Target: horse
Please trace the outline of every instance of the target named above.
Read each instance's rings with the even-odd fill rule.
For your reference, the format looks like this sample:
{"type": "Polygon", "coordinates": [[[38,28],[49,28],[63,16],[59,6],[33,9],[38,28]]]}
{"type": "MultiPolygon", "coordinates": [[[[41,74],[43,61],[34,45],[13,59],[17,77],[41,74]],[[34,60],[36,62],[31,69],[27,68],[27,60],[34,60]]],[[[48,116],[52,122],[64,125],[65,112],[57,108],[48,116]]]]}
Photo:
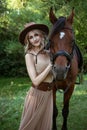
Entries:
{"type": "Polygon", "coordinates": [[[54,77],[53,98],[53,126],[52,130],[57,130],[56,121],[57,116],[58,114],[58,110],[56,104],[56,94],[57,90],[62,90],[63,92],[63,108],[62,110],[63,122],[61,130],[68,130],[67,125],[67,120],[69,112],[69,102],[71,97],[74,90],[74,88],[76,80],[78,74],[81,69],[83,61],[82,60],[82,56],[80,51],[78,47],[75,42],[75,37],[74,32],[72,27],[74,16],[74,9],[72,9],[71,13],[68,17],[64,17],[62,16],[58,18],[57,19],[54,13],[52,8],[51,8],[49,13],[49,17],[50,21],[53,25],[53,26],[50,33],[49,37],[49,41],[47,45],[46,44],[46,49],[49,49],[50,51],[50,58],[53,65],[52,70],[54,77]]]}

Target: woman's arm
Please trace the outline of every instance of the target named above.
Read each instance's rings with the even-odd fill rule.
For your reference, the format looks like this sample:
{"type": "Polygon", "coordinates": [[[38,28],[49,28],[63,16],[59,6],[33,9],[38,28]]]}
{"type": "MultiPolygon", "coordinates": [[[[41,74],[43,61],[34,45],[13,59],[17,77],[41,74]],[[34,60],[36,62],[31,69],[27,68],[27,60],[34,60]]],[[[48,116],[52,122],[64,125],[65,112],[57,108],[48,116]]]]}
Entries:
{"type": "Polygon", "coordinates": [[[28,54],[26,54],[25,57],[26,65],[28,73],[29,76],[32,82],[35,86],[37,86],[45,79],[49,72],[52,68],[52,64],[50,62],[49,64],[41,74],[37,75],[36,68],[35,70],[34,57],[32,55],[28,54]]]}

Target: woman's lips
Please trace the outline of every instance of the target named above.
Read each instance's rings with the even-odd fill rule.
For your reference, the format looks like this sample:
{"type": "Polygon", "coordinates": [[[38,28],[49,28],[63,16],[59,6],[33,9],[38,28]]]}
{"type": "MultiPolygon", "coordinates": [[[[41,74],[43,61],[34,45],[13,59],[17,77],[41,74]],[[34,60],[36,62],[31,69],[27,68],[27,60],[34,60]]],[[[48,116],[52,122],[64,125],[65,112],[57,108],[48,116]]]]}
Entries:
{"type": "Polygon", "coordinates": [[[40,41],[35,41],[34,44],[38,44],[39,42],[40,41]]]}

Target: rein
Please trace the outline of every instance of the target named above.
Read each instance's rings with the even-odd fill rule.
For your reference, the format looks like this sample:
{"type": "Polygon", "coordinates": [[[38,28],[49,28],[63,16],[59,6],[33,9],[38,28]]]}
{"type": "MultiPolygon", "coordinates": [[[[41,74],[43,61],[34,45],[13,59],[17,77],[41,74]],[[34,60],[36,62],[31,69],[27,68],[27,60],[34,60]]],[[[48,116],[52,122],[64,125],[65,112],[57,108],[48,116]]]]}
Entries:
{"type": "Polygon", "coordinates": [[[56,88],[60,93],[64,93],[64,94],[69,90],[70,86],[69,86],[64,90],[62,91],[56,87],[56,88]]]}

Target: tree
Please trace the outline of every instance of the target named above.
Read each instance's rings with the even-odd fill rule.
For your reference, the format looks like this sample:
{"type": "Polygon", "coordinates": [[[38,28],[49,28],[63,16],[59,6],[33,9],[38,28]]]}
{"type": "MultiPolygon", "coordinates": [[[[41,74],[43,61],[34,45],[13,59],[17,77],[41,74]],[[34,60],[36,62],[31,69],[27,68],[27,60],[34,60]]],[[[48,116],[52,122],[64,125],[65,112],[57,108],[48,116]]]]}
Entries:
{"type": "MultiPolygon", "coordinates": [[[[84,64],[85,72],[87,72],[87,66],[86,68],[87,60],[87,44],[86,40],[87,34],[87,30],[86,26],[87,22],[87,4],[86,0],[83,1],[83,0],[78,1],[74,0],[32,0],[34,1],[28,0],[0,0],[0,72],[2,74],[1,72],[7,72],[5,73],[10,75],[13,73],[10,73],[13,68],[14,68],[15,75],[19,73],[19,70],[18,69],[16,65],[20,66],[20,69],[23,70],[24,66],[25,68],[23,56],[24,57],[23,51],[23,47],[19,44],[18,38],[20,31],[24,28],[23,26],[26,22],[30,22],[33,21],[37,23],[43,23],[48,25],[51,30],[51,26],[52,26],[49,20],[49,13],[50,7],[54,7],[53,8],[57,17],[62,16],[60,15],[65,16],[67,17],[72,9],[72,7],[75,7],[75,13],[74,22],[73,26],[76,38],[76,42],[79,47],[80,48],[84,58],[84,64]],[[18,54],[20,58],[21,57],[18,64],[18,54]],[[9,72],[9,67],[11,68],[9,72]],[[12,59],[13,56],[13,61],[12,59]]],[[[22,70],[20,73],[25,75],[26,71],[24,69],[23,73],[22,72],[22,70]]]]}

